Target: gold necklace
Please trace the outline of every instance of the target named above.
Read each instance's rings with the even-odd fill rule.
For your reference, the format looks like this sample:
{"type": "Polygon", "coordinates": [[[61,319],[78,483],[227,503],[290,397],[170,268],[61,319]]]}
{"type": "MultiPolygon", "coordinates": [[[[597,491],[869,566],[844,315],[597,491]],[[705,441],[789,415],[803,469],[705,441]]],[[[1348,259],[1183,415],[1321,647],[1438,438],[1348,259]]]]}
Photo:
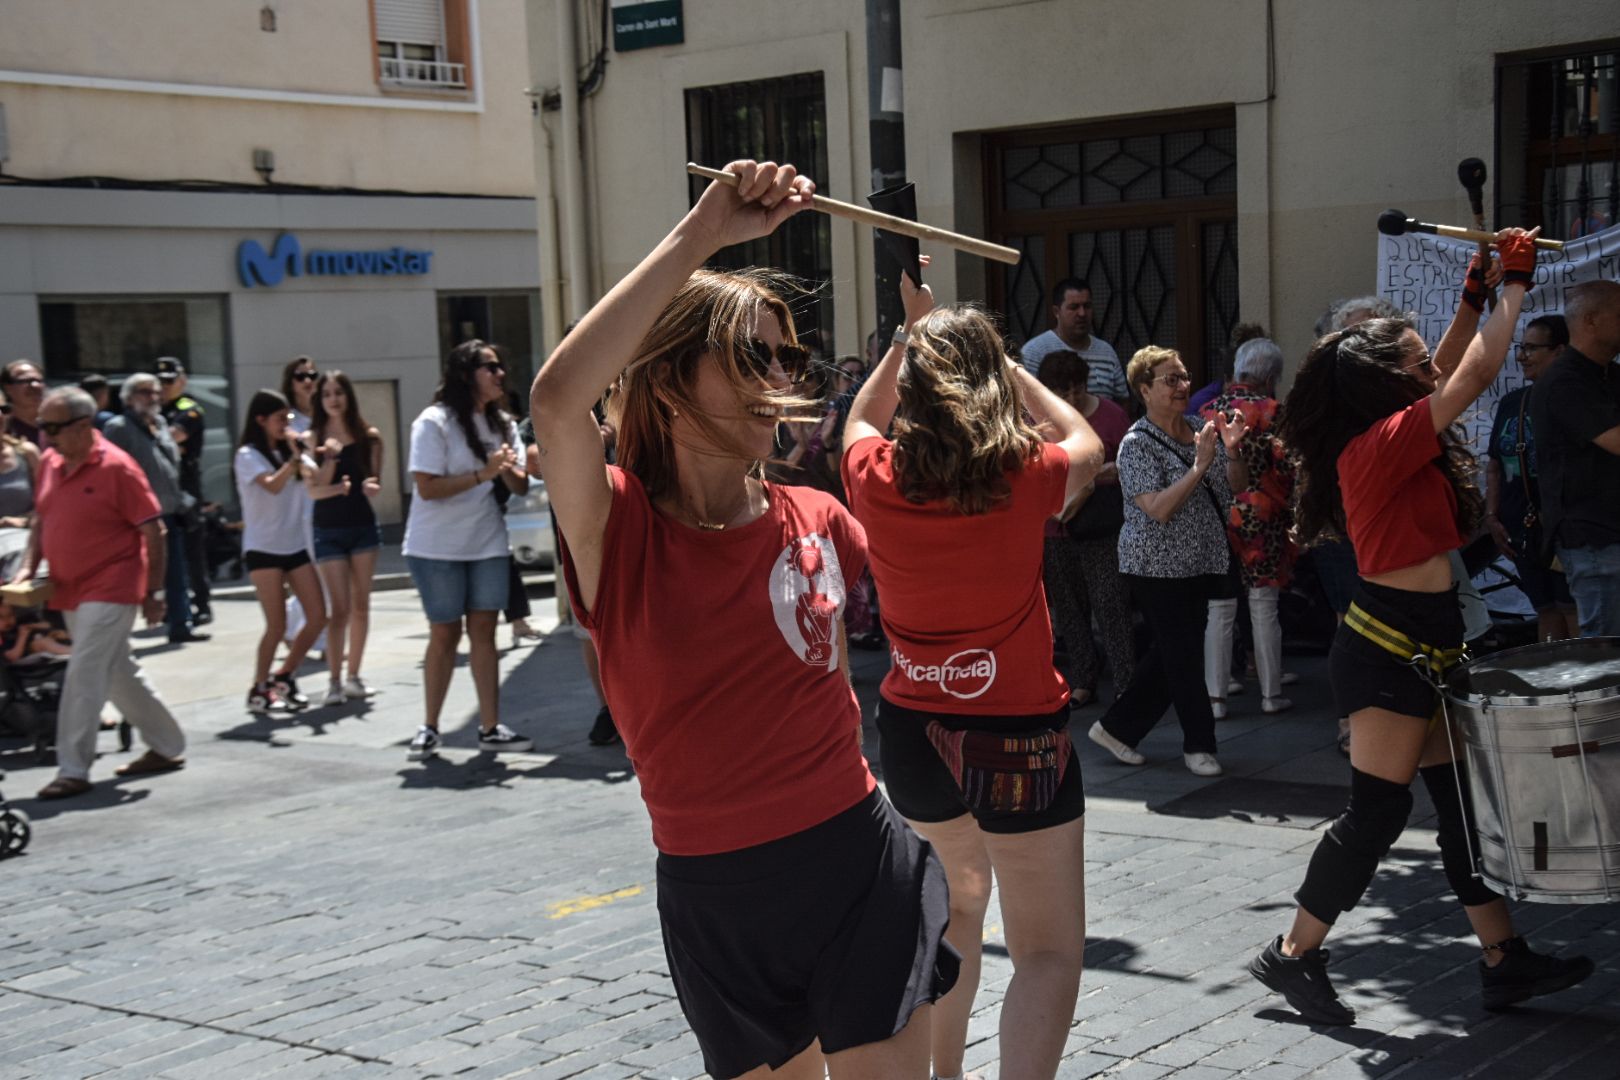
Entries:
{"type": "Polygon", "coordinates": [[[705,520],[697,515],[691,508],[683,503],[679,504],[682,511],[695,526],[703,530],[716,532],[725,530],[743,510],[747,509],[752,500],[753,492],[751,480],[747,485],[744,499],[739,509],[728,515],[724,521],[718,523],[705,520]]]}

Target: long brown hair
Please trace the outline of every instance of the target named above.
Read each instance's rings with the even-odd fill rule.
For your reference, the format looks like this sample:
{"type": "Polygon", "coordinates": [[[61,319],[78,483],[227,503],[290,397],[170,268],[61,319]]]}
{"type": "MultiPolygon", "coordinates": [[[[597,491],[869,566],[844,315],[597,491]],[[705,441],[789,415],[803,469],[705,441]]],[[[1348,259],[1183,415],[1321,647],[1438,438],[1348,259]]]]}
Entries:
{"type": "MultiPolygon", "coordinates": [[[[617,425],[617,464],[640,479],[650,498],[670,492],[677,483],[673,419],[677,412],[689,419],[709,445],[689,448],[750,459],[751,452],[737,443],[717,420],[703,411],[696,401],[697,379],[703,357],[712,355],[737,395],[739,416],[751,405],[767,404],[792,409],[813,407],[811,399],[768,389],[741,358],[756,319],[768,313],[777,320],[785,343],[797,344],[792,313],[782,294],[797,288],[788,278],[762,270],[719,271],[704,269],[693,274],[659,315],[627,367],[607,392],[608,413],[617,425]]],[[[757,477],[764,473],[757,460],[750,472],[757,477]]]]}
{"type": "Polygon", "coordinates": [[[371,427],[362,416],[353,384],[349,377],[340,370],[323,371],[316,383],[311,405],[311,431],[313,444],[317,447],[324,442],[332,416],[326,410],[322,398],[327,381],[335,382],[345,395],[345,406],[341,419],[352,441],[359,444],[359,453],[363,468],[370,470],[373,465],[371,427]]]}
{"type": "Polygon", "coordinates": [[[1003,339],[989,315],[975,307],[963,305],[935,310],[913,326],[898,380],[899,405],[894,421],[894,466],[899,489],[908,502],[921,503],[942,499],[963,514],[982,514],[1011,496],[1008,472],[1017,471],[1039,454],[1042,440],[1037,431],[1025,421],[1021,391],[1009,373],[1003,339]]]}
{"type": "MultiPolygon", "coordinates": [[[[1283,407],[1277,437],[1301,459],[1295,518],[1299,542],[1309,545],[1320,538],[1348,537],[1338,472],[1338,459],[1348,443],[1377,422],[1431,395],[1429,386],[1401,366],[1406,363],[1404,333],[1415,326],[1407,319],[1399,317],[1370,319],[1323,337],[1316,342],[1297,374],[1283,407]]],[[[1455,425],[1439,436],[1440,451],[1434,461],[1457,497],[1456,523],[1464,534],[1471,533],[1483,516],[1483,498],[1473,482],[1474,460],[1455,425]]]]}

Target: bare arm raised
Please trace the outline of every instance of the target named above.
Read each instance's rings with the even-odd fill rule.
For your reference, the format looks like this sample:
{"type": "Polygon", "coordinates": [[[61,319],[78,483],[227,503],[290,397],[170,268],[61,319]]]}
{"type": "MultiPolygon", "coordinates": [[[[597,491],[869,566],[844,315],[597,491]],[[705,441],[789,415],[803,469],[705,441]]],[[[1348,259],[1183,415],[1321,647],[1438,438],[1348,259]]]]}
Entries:
{"type": "Polygon", "coordinates": [[[594,605],[601,570],[603,537],[611,505],[611,491],[602,458],[602,433],[590,409],[635,355],[656,318],[694,271],[722,247],[767,235],[789,217],[809,206],[815,185],[790,166],[742,160],[725,166],[740,179],[736,187],[712,182],[696,204],[656,248],[594,306],[545,362],[531,390],[531,405],[541,469],[549,491],[553,513],[568,543],[579,587],[578,602],[588,610],[594,605]]]}
{"type": "Polygon", "coordinates": [[[1435,432],[1442,432],[1459,418],[1497,378],[1516,330],[1518,318],[1535,260],[1533,241],[1540,229],[1529,231],[1513,228],[1499,231],[1497,243],[1504,273],[1504,282],[1497,307],[1492,316],[1470,341],[1455,369],[1431,397],[1430,408],[1435,432]]]}

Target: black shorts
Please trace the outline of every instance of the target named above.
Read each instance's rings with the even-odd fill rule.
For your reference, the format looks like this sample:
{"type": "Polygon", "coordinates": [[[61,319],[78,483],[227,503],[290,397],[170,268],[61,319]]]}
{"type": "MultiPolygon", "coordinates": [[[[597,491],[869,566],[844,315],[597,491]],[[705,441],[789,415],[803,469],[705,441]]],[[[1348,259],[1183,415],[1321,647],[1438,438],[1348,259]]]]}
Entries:
{"type": "MultiPolygon", "coordinates": [[[[924,712],[899,706],[879,697],[876,722],[881,736],[880,757],[886,789],[897,810],[909,820],[924,823],[952,820],[970,812],[957,783],[926,734],[926,724],[932,719],[951,731],[964,730],[1023,732],[1046,727],[1058,731],[1070,721],[1067,705],[1050,714],[1027,716],[978,716],[924,712]]],[[[1004,834],[1024,833],[1068,823],[1085,815],[1085,798],[1079,758],[1071,746],[1071,758],[1052,803],[1040,812],[1007,813],[991,811],[974,811],[976,823],[985,832],[1004,834]]]]}
{"type": "Polygon", "coordinates": [[[905,1027],[916,1008],[942,998],[956,982],[960,958],[942,938],[949,920],[948,888],[942,865],[930,846],[906,825],[880,792],[875,791],[849,809],[801,833],[738,851],[706,856],[657,856],[657,902],[667,958],[681,1007],[699,1043],[707,1072],[718,1080],[735,1077],[763,1065],[778,1068],[818,1040],[826,1054],[885,1040],[905,1027]]]}
{"type": "MultiPolygon", "coordinates": [[[[1341,717],[1362,709],[1377,708],[1408,716],[1432,719],[1439,704],[1438,692],[1418,670],[1342,623],[1337,629],[1330,652],[1331,681],[1341,717]]],[[[1423,593],[1401,590],[1358,580],[1353,602],[1376,619],[1396,629],[1414,641],[1438,648],[1456,648],[1463,644],[1464,626],[1455,587],[1441,593],[1423,593]]]]}
{"type": "Polygon", "coordinates": [[[300,551],[290,554],[277,554],[251,550],[243,553],[243,564],[249,573],[259,570],[272,569],[288,572],[310,563],[310,557],[308,551],[300,551]]]}

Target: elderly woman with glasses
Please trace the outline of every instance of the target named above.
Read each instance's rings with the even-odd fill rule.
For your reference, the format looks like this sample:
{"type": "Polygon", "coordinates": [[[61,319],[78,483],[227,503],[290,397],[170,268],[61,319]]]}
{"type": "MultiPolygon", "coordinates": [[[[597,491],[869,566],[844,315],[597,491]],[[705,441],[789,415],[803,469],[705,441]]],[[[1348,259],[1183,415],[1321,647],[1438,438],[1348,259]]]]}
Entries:
{"type": "Polygon", "coordinates": [[[1131,426],[1121,444],[1117,461],[1126,517],[1119,539],[1120,571],[1127,578],[1134,606],[1142,613],[1152,635],[1152,646],[1136,667],[1132,680],[1088,735],[1126,765],[1142,765],[1147,760],[1136,748],[1173,702],[1183,733],[1183,760],[1196,776],[1219,776],[1213,714],[1199,664],[1188,661],[1202,653],[1209,600],[1228,593],[1232,557],[1224,529],[1232,491],[1248,487],[1248,471],[1238,450],[1247,428],[1243,412],[1213,419],[1186,415],[1191,380],[1177,351],[1150,345],[1137,351],[1127,366],[1127,381],[1146,406],[1146,415],[1131,426]]]}
{"type": "MultiPolygon", "coordinates": [[[[1273,430],[1279,416],[1275,390],[1284,363],[1281,349],[1267,338],[1255,338],[1241,344],[1234,359],[1234,380],[1200,411],[1205,419],[1242,414],[1249,432],[1238,448],[1249,477],[1247,486],[1235,492],[1226,521],[1227,535],[1237,559],[1242,591],[1248,602],[1254,642],[1255,664],[1262,691],[1261,711],[1268,714],[1279,713],[1292,705],[1281,693],[1281,627],[1278,615],[1279,591],[1290,579],[1297,551],[1289,537],[1294,470],[1287,452],[1273,430]]],[[[1216,720],[1224,718],[1232,658],[1232,645],[1238,598],[1211,599],[1204,651],[1208,692],[1216,720]]]]}

